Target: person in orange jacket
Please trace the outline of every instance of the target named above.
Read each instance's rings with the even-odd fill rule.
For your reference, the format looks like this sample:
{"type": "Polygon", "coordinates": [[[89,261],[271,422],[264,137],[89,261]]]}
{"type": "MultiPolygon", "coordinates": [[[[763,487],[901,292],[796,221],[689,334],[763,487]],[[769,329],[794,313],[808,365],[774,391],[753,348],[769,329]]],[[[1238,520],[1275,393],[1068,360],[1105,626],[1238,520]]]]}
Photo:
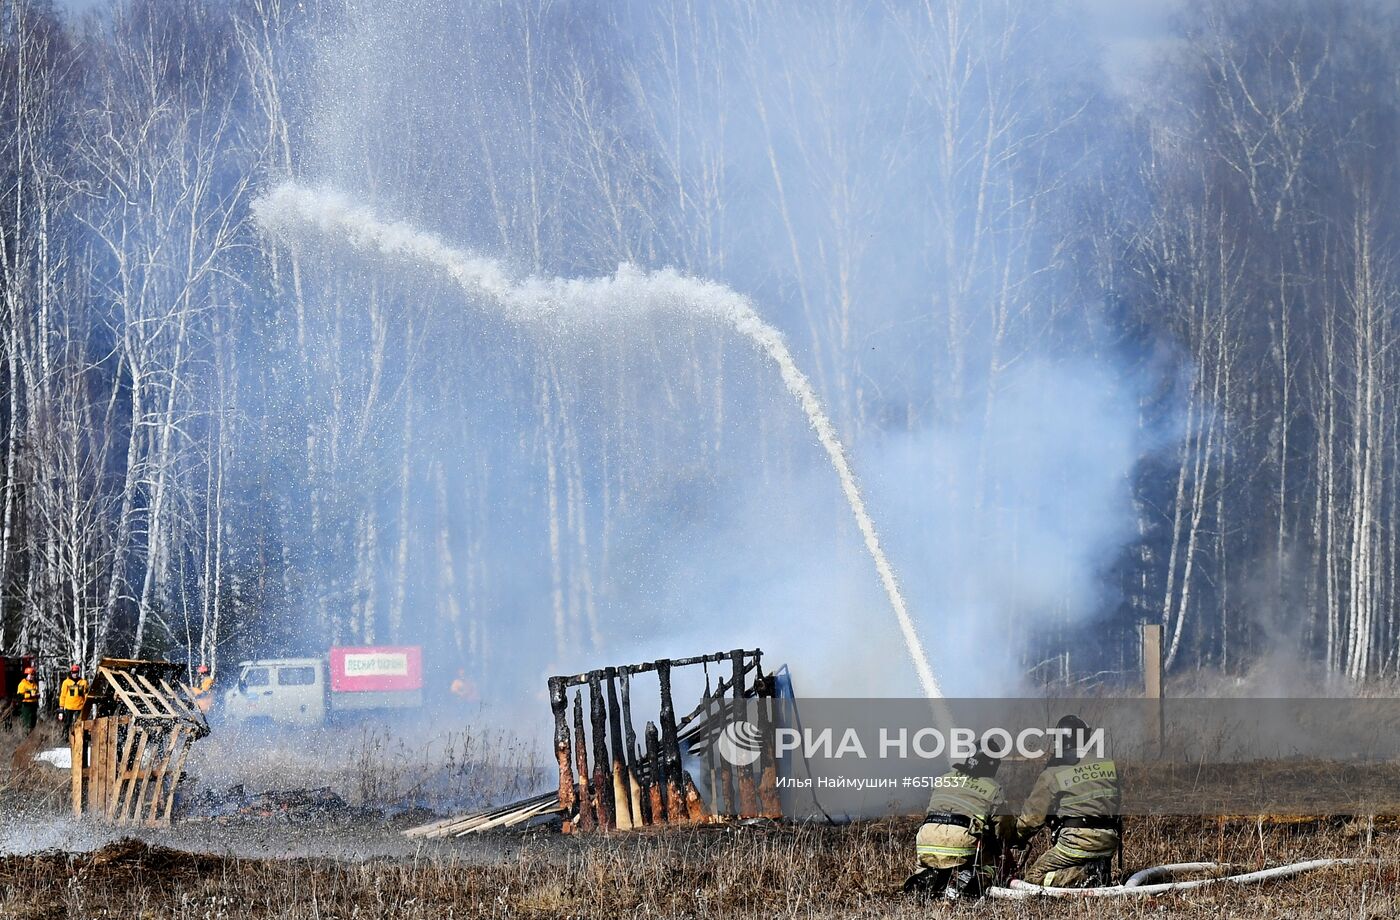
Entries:
{"type": "Polygon", "coordinates": [[[214,698],[213,690],[214,680],[207,665],[200,665],[198,669],[199,679],[191,688],[191,694],[198,709],[206,715],[210,712],[214,698]]]}

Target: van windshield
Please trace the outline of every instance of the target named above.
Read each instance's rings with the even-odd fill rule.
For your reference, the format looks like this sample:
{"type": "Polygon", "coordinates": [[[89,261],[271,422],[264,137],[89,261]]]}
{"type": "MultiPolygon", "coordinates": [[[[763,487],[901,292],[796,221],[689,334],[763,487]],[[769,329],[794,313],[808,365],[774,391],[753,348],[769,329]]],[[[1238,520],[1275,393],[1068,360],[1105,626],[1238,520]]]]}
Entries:
{"type": "Polygon", "coordinates": [[[315,683],[315,668],[310,666],[302,666],[300,667],[282,667],[278,669],[278,685],[283,686],[308,686],[315,683]]]}
{"type": "Polygon", "coordinates": [[[250,668],[243,673],[242,682],[245,686],[254,687],[268,686],[269,682],[269,676],[268,669],[264,667],[259,667],[255,668],[250,668]]]}

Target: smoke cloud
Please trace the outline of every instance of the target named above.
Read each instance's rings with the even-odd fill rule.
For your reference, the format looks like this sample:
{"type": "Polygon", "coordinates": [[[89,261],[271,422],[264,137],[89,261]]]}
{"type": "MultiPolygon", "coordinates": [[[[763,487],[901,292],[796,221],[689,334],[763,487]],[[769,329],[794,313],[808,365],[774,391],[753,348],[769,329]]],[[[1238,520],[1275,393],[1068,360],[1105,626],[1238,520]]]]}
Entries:
{"type": "Polygon", "coordinates": [[[277,258],[270,295],[308,357],[268,399],[309,421],[318,458],[303,503],[339,541],[318,540],[298,553],[303,614],[288,620],[307,640],[424,642],[437,674],[465,666],[494,697],[539,696],[545,675],[618,661],[756,645],[793,666],[801,692],[913,694],[932,685],[901,647],[917,631],[951,694],[1015,692],[1028,648],[1042,631],[1088,623],[1118,602],[1101,577],[1132,533],[1131,472],[1150,445],[1137,422],[1141,388],[1101,329],[1106,292],[1074,215],[1098,168],[1091,118],[1104,101],[1091,63],[1050,53],[1069,21],[1009,3],[952,4],[977,13],[962,24],[895,11],[740,3],[698,6],[510,4],[464,12],[454,3],[351,4],[333,36],[319,44],[305,108],[295,112],[293,175],[270,178],[257,217],[275,232],[315,225],[277,258]],[[721,329],[654,303],[691,301],[759,343],[758,354],[721,329]],[[351,219],[373,213],[405,220],[370,240],[351,219]],[[464,286],[501,302],[499,315],[462,309],[464,286]],[[867,491],[872,527],[847,508],[858,485],[867,491]],[[951,47],[974,80],[938,70],[951,47]],[[909,594],[906,629],[894,574],[909,594]],[[876,528],[894,566],[882,571],[876,528]],[[309,191],[323,185],[344,190],[342,200],[309,191]]]}

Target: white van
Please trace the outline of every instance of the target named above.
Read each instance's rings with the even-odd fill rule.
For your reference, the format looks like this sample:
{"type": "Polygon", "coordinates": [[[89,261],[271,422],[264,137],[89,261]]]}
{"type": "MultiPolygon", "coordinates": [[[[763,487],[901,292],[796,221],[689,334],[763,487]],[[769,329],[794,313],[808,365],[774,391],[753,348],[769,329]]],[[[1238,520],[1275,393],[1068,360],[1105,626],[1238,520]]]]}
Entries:
{"type": "Polygon", "coordinates": [[[421,646],[395,647],[332,647],[327,658],[286,658],[243,661],[239,665],[237,686],[223,696],[223,716],[231,721],[313,725],[322,724],[340,712],[412,709],[423,705],[421,646]]]}
{"type": "Polygon", "coordinates": [[[325,663],[318,658],[290,658],[240,662],[238,685],[225,694],[223,712],[226,718],[236,721],[267,721],[288,724],[320,724],[327,720],[328,708],[328,688],[325,663]]]}

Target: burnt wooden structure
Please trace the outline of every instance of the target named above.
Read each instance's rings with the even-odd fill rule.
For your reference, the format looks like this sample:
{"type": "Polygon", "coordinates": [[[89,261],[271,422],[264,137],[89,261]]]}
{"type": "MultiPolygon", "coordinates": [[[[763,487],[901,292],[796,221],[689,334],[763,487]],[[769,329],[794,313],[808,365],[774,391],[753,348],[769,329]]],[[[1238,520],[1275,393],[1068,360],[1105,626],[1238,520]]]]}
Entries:
{"type": "Polygon", "coordinates": [[[70,733],[72,806],[75,815],[118,825],[169,826],[177,788],[191,744],[209,733],[207,722],[179,678],[184,668],[168,662],[103,658],[90,684],[82,716],[73,726],[70,733]]]}
{"type": "Polygon", "coordinates": [[[780,815],[772,726],[774,681],[762,671],[762,650],[738,650],[606,668],[548,679],[559,779],[556,800],[566,831],[625,830],[657,825],[780,815]],[[758,758],[748,766],[736,766],[718,755],[717,741],[731,714],[757,719],[761,746],[758,758]],[[656,721],[646,721],[640,750],[631,706],[633,677],[656,674],[661,704],[656,721]],[[678,720],[673,700],[672,677],[677,668],[705,667],[707,689],[694,709],[678,720]],[[711,800],[706,804],[682,762],[686,754],[703,762],[711,800]],[[710,664],[730,672],[712,689],[707,678],[710,664]],[[573,689],[573,727],[569,725],[569,691],[573,689]],[[583,700],[583,688],[588,688],[587,716],[583,700]]]}
{"type": "Polygon", "coordinates": [[[739,650],[596,669],[580,674],[548,678],[549,698],[554,719],[554,743],[559,775],[557,790],[493,808],[439,820],[403,831],[408,838],[458,837],[522,825],[559,814],[565,833],[636,829],[741,818],[781,816],[773,728],[778,718],[775,678],[762,672],[762,650],[739,650]],[[736,714],[757,730],[757,754],[747,766],[735,766],[719,755],[719,740],[736,714]],[[703,667],[707,685],[697,706],[677,719],[671,680],[677,668],[703,667]],[[640,748],[632,710],[634,677],[656,674],[660,713],[645,724],[640,748]],[[683,763],[688,756],[712,794],[707,804],[683,763]],[[712,687],[708,676],[711,665],[729,674],[712,687]]]}

